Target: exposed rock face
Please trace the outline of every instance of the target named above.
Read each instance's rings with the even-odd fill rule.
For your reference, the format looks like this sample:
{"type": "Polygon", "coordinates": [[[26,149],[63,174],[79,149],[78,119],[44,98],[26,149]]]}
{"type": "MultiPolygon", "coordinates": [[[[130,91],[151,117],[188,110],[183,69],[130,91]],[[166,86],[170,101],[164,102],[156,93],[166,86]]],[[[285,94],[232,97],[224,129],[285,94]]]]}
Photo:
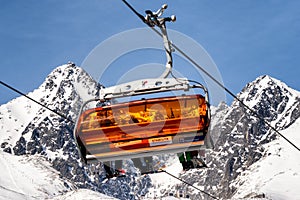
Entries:
{"type": "Polygon", "coordinates": [[[216,143],[221,133],[222,126],[224,122],[224,117],[229,110],[229,106],[224,102],[221,102],[217,107],[211,106],[211,119],[210,130],[211,136],[213,140],[214,143],[216,143]]]}
{"type": "MultiPolygon", "coordinates": [[[[214,133],[211,135],[219,135],[218,140],[216,141],[214,150],[207,152],[206,159],[209,168],[201,171],[183,174],[181,178],[188,180],[191,184],[196,184],[213,195],[222,198],[231,198],[236,190],[236,186],[235,181],[239,175],[251,165],[265,156],[265,150],[262,145],[274,140],[277,136],[264,122],[256,117],[248,110],[241,105],[238,101],[234,101],[229,108],[220,104],[212,118],[219,120],[219,122],[212,122],[211,131],[220,131],[219,134],[214,133]]],[[[238,94],[238,98],[244,102],[248,106],[256,112],[264,119],[278,130],[286,128],[292,124],[300,116],[300,103],[299,99],[300,93],[288,87],[283,83],[268,76],[262,76],[250,83],[238,94]]],[[[199,193],[192,196],[192,199],[205,199],[209,197],[199,193]]],[[[179,187],[183,188],[187,186],[182,185],[179,187]]]]}

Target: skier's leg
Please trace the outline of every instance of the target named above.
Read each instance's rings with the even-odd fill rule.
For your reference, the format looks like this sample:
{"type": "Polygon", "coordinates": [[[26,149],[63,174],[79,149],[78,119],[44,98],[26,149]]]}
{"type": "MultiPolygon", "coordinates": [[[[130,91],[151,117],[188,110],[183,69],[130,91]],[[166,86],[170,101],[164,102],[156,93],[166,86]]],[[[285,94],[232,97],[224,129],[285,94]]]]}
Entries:
{"type": "Polygon", "coordinates": [[[187,169],[189,169],[194,168],[194,167],[193,163],[191,159],[192,159],[192,154],[189,150],[189,152],[185,152],[186,159],[187,165],[187,169]]]}
{"type": "Polygon", "coordinates": [[[178,153],[177,155],[181,164],[182,164],[183,170],[186,170],[187,168],[187,164],[183,151],[182,153],[178,153]]]}
{"type": "Polygon", "coordinates": [[[113,173],[112,169],[110,165],[110,162],[108,161],[104,162],[103,162],[105,173],[106,171],[106,177],[109,178],[113,177],[113,173]]]}

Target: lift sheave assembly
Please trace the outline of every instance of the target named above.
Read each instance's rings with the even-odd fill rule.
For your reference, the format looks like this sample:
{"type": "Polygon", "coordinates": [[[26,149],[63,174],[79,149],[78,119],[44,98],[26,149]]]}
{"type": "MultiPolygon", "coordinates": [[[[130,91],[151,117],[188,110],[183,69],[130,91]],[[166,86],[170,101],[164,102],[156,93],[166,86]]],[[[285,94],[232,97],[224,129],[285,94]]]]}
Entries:
{"type": "Polygon", "coordinates": [[[99,97],[89,100],[83,104],[75,129],[74,134],[82,160],[87,163],[100,161],[102,162],[147,157],[158,154],[173,153],[180,153],[200,150],[206,148],[206,138],[210,121],[210,115],[208,91],[203,85],[195,81],[190,81],[186,78],[177,78],[173,76],[172,71],[173,64],[172,55],[172,47],[167,35],[165,22],[177,20],[175,16],[163,18],[161,16],[167,7],[166,3],[158,11],[154,12],[147,10],[146,16],[141,19],[152,28],[159,27],[167,57],[166,69],[160,77],[147,79],[138,80],[106,88],[101,88],[99,92],[99,97]],[[133,96],[141,96],[141,100],[135,100],[127,102],[115,103],[118,99],[133,96]],[[167,92],[172,94],[181,91],[181,95],[167,96],[159,95],[167,92]],[[150,94],[155,94],[156,98],[144,98],[150,94]],[[191,85],[189,82],[196,83],[191,85]],[[172,74],[171,78],[167,77],[172,74]]]}

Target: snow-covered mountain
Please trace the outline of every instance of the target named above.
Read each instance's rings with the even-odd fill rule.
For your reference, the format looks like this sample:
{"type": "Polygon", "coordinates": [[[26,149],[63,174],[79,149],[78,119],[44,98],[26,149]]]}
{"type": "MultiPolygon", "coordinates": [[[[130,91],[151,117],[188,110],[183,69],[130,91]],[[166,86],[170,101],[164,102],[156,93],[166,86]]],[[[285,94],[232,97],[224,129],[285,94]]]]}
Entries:
{"type": "MultiPolygon", "coordinates": [[[[38,105],[24,97],[19,97],[0,107],[0,139],[1,149],[6,152],[16,156],[37,155],[42,155],[51,165],[54,169],[58,171],[61,177],[71,182],[75,188],[85,188],[89,189],[122,199],[134,199],[146,192],[150,184],[148,177],[141,177],[131,176],[121,179],[108,181],[103,183],[105,176],[102,164],[94,165],[85,165],[81,163],[73,137],[73,133],[74,123],[38,105]]],[[[83,70],[73,64],[68,64],[56,68],[46,79],[40,87],[27,95],[75,122],[81,105],[84,100],[94,98],[100,86],[83,70]]]]}
{"type": "MultiPolygon", "coordinates": [[[[73,138],[74,123],[32,102],[24,97],[19,97],[0,107],[0,130],[1,158],[0,185],[1,191],[0,198],[13,199],[25,197],[31,199],[39,198],[66,199],[86,198],[91,199],[114,197],[121,199],[131,199],[172,198],[167,196],[181,192],[188,195],[192,199],[209,199],[205,195],[173,178],[163,173],[139,177],[135,174],[122,178],[106,180],[102,164],[92,165],[85,165],[80,162],[73,138]],[[6,174],[2,176],[8,169],[15,170],[6,174]],[[24,185],[18,185],[27,177],[24,185]],[[13,176],[8,174],[17,174],[13,176]]],[[[279,137],[262,121],[255,117],[235,100],[230,107],[223,103],[212,109],[211,133],[215,144],[215,149],[206,151],[206,159],[209,169],[196,169],[183,173],[179,162],[175,155],[166,156],[167,170],[173,174],[201,189],[219,198],[249,198],[256,197],[276,199],[276,195],[288,198],[287,193],[300,194],[296,190],[297,182],[287,182],[287,180],[296,180],[300,174],[299,161],[291,162],[300,156],[286,142],[279,137]],[[280,184],[288,186],[288,183],[296,185],[274,191],[271,187],[280,184]],[[286,164],[280,165],[281,161],[286,164]]],[[[246,86],[238,96],[243,102],[262,116],[277,129],[300,146],[300,140],[296,133],[300,131],[300,93],[290,88],[283,83],[268,76],[261,76],[246,86]]],[[[27,95],[75,121],[80,107],[83,101],[95,97],[100,86],[82,69],[72,64],[68,64],[56,68],[39,88],[27,95]]]]}
{"type": "MultiPolygon", "coordinates": [[[[278,162],[286,162],[286,156],[296,160],[299,156],[294,155],[298,153],[292,148],[266,125],[264,121],[254,117],[252,113],[240,105],[239,101],[233,101],[232,105],[228,108],[221,104],[217,110],[223,107],[222,111],[217,118],[220,121],[212,123],[212,130],[221,132],[212,134],[220,135],[213,151],[207,152],[206,159],[209,168],[205,170],[195,170],[181,175],[181,178],[197,186],[207,192],[217,197],[231,199],[236,195],[240,198],[265,197],[267,198],[281,195],[284,191],[278,189],[278,193],[269,194],[267,189],[261,191],[259,185],[268,185],[268,182],[274,178],[271,172],[270,177],[264,178],[264,183],[255,182],[260,180],[251,178],[252,182],[248,181],[247,176],[250,177],[255,170],[267,168],[265,160],[273,161],[267,157],[271,155],[275,148],[286,149],[280,153],[285,154],[278,158],[278,162]],[[245,182],[245,188],[247,188],[246,184],[251,185],[251,190],[240,190],[245,182]],[[276,148],[272,144],[277,144],[276,148]]],[[[286,129],[282,133],[293,139],[293,135],[286,133],[293,132],[300,132],[300,127],[290,126],[300,117],[300,93],[290,88],[283,83],[275,79],[268,76],[262,76],[250,83],[237,95],[244,103],[258,113],[278,130],[286,129]]],[[[187,188],[183,183],[172,187],[187,191],[191,194],[193,199],[209,198],[191,188],[187,188]]],[[[300,171],[297,162],[295,162],[295,167],[279,168],[282,170],[290,171],[296,178],[300,171]]],[[[285,185],[289,179],[275,179],[285,185]]],[[[295,137],[293,141],[300,146],[300,139],[295,137]]],[[[299,188],[300,183],[296,184],[299,188]]]]}
{"type": "MultiPolygon", "coordinates": [[[[17,155],[25,153],[23,148],[20,145],[24,143],[23,140],[27,142],[33,142],[36,137],[39,137],[39,133],[35,132],[33,138],[29,132],[37,128],[42,129],[42,126],[50,123],[54,127],[60,128],[59,127],[65,120],[57,115],[26,98],[21,96],[0,107],[0,120],[1,132],[0,139],[2,147],[7,152],[13,153],[17,155]],[[18,141],[19,143],[20,148],[15,146],[18,141]]],[[[71,65],[64,65],[57,68],[50,74],[39,88],[27,95],[43,104],[51,109],[63,114],[72,119],[75,120],[81,103],[81,97],[77,93],[77,88],[82,89],[79,91],[84,91],[86,96],[94,97],[95,89],[97,84],[81,69],[71,65]]],[[[31,151],[30,147],[26,146],[26,152],[31,151]]],[[[48,149],[40,149],[37,151],[48,151],[48,149]]],[[[36,152],[31,152],[29,153],[33,154],[36,152]]],[[[43,134],[44,138],[47,135],[43,134]]]]}

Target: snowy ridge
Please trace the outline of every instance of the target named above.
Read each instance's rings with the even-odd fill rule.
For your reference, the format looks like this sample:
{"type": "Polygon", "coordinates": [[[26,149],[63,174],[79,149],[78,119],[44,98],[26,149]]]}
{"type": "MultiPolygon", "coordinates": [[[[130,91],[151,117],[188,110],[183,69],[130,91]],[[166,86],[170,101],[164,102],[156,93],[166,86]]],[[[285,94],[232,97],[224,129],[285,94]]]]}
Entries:
{"type": "Polygon", "coordinates": [[[11,146],[11,144],[15,144],[21,135],[22,132],[25,128],[27,124],[31,122],[37,113],[40,108],[34,103],[24,97],[19,97],[0,107],[0,125],[2,132],[1,130],[0,139],[1,143],[5,142],[11,146]]]}

